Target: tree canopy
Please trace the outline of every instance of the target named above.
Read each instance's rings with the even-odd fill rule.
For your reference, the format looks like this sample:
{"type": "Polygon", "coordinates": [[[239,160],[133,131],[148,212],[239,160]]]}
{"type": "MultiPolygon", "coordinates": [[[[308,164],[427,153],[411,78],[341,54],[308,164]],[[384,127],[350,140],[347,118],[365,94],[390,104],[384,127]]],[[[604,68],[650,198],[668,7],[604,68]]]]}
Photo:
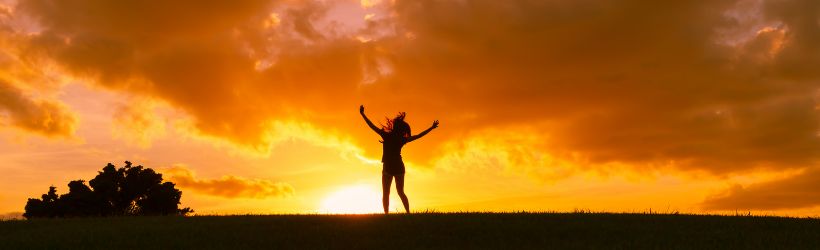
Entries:
{"type": "Polygon", "coordinates": [[[145,168],[140,165],[134,166],[127,160],[124,167],[118,168],[109,162],[86,186],[85,180],[75,180],[68,183],[69,192],[58,196],[55,186],[49,187],[49,191],[38,199],[34,198],[28,199],[23,216],[29,218],[78,217],[99,216],[146,215],[185,215],[194,211],[189,208],[179,208],[182,192],[175,188],[175,184],[171,182],[163,182],[162,175],[149,168],[145,168]]]}

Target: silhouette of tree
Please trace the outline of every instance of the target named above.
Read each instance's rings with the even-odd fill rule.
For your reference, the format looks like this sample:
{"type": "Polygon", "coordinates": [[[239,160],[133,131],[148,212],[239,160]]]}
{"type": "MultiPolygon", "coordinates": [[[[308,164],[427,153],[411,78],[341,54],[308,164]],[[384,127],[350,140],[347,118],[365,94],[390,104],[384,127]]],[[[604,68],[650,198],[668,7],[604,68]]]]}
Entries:
{"type": "Polygon", "coordinates": [[[82,180],[68,182],[69,192],[60,196],[56,195],[56,187],[51,186],[48,193],[42,195],[40,199],[28,199],[23,216],[29,218],[78,217],[97,216],[146,215],[185,215],[194,211],[189,208],[179,208],[182,192],[175,188],[175,184],[170,182],[163,182],[162,175],[149,168],[141,166],[132,166],[132,162],[126,161],[124,167],[118,168],[109,162],[89,183],[90,187],[82,180]]]}
{"type": "Polygon", "coordinates": [[[81,180],[70,181],[68,185],[69,189],[69,193],[61,195],[57,204],[63,216],[97,216],[101,214],[99,206],[98,207],[99,201],[93,191],[81,180]]]}
{"type": "Polygon", "coordinates": [[[48,193],[42,195],[40,199],[36,199],[30,198],[27,203],[25,207],[26,212],[22,215],[27,218],[34,217],[43,217],[52,218],[57,216],[59,212],[58,211],[57,203],[58,197],[56,193],[56,187],[50,185],[48,193]]]}

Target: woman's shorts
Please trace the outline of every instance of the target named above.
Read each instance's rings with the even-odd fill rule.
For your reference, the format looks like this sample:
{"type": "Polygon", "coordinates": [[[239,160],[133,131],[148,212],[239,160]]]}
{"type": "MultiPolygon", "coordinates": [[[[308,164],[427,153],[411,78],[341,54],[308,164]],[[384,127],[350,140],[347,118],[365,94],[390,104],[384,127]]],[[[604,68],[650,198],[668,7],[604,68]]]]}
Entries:
{"type": "Polygon", "coordinates": [[[384,175],[388,175],[392,176],[401,175],[405,174],[405,167],[403,163],[404,162],[400,160],[394,161],[383,162],[383,170],[382,174],[384,175]]]}

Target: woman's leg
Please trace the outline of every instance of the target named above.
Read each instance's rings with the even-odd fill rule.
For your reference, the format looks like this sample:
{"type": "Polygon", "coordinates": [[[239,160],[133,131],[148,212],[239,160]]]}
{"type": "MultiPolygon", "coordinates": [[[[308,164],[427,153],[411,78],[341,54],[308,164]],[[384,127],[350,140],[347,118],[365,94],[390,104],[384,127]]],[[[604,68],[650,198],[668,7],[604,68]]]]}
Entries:
{"type": "Polygon", "coordinates": [[[406,213],[410,213],[409,210],[409,201],[404,191],[404,175],[405,174],[395,175],[397,192],[400,197],[406,211],[406,213]]]}
{"type": "Polygon", "coordinates": [[[392,176],[387,174],[383,174],[382,177],[383,197],[383,205],[384,213],[387,214],[388,212],[389,206],[389,202],[390,188],[392,180],[392,176]]]}

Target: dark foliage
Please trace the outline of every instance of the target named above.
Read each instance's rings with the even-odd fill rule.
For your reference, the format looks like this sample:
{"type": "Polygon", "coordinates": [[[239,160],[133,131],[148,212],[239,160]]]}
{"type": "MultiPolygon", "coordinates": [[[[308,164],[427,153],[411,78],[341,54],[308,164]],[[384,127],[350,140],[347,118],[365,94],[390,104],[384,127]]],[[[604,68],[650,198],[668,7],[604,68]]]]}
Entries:
{"type": "Polygon", "coordinates": [[[194,211],[189,208],[179,209],[182,192],[175,188],[175,184],[170,182],[163,182],[162,175],[149,168],[141,166],[132,166],[131,162],[126,161],[124,167],[118,168],[110,163],[101,170],[87,185],[82,179],[68,182],[69,192],[60,196],[56,195],[56,187],[51,186],[48,193],[42,195],[40,199],[29,199],[25,207],[24,217],[29,218],[82,217],[95,216],[146,215],[184,215],[194,211]]]}

